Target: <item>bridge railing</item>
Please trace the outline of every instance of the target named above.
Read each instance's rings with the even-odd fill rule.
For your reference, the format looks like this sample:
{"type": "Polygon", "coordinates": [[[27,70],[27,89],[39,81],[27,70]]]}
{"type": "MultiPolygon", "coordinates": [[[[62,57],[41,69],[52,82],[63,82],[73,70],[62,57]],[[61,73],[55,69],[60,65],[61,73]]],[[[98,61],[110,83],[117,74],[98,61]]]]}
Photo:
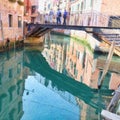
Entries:
{"type": "MultiPolygon", "coordinates": [[[[114,27],[120,27],[120,17],[118,16],[113,16],[109,15],[106,13],[101,13],[97,11],[93,10],[95,11],[83,11],[85,12],[79,11],[75,11],[70,13],[69,12],[67,17],[66,20],[66,24],[69,25],[76,25],[83,26],[81,25],[86,26],[98,26],[105,27],[109,26],[114,27]]],[[[42,14],[41,13],[39,23],[41,24],[45,24],[45,16],[46,15],[42,14]]],[[[57,19],[56,21],[57,17],[55,13],[52,20],[52,24],[56,24],[57,23],[57,19]]],[[[63,14],[62,12],[61,20],[61,24],[63,24],[63,14]]],[[[48,14],[47,18],[48,16],[48,22],[50,25],[50,17],[48,14]]]]}
{"type": "MultiPolygon", "coordinates": [[[[101,13],[97,11],[83,11],[85,12],[79,11],[75,11],[68,14],[68,15],[66,19],[66,25],[70,25],[83,26],[93,26],[98,27],[96,26],[101,27],[108,27],[112,28],[115,27],[120,28],[120,17],[118,16],[111,16],[106,13],[101,13]]],[[[37,23],[51,25],[51,24],[53,25],[57,25],[57,19],[56,15],[53,16],[52,23],[50,23],[50,19],[48,14],[48,21],[49,22],[45,23],[45,15],[43,14],[41,14],[39,19],[37,18],[38,21],[36,21],[37,23]]],[[[88,32],[91,31],[98,34],[98,33],[101,34],[105,33],[106,35],[106,33],[113,34],[113,35],[116,34],[120,34],[120,29],[115,30],[111,29],[112,30],[100,29],[91,29],[93,30],[88,30],[88,32]]],[[[119,46],[120,46],[120,36],[116,38],[113,38],[116,39],[116,45],[119,46]]],[[[61,26],[63,23],[63,18],[61,15],[61,26]]],[[[114,40],[111,38],[108,39],[108,36],[106,39],[107,39],[110,41],[114,40]]],[[[32,26],[31,28],[33,28],[32,26]]],[[[104,37],[106,37],[105,35],[104,37]]],[[[62,14],[63,16],[63,13],[62,14]]]]}

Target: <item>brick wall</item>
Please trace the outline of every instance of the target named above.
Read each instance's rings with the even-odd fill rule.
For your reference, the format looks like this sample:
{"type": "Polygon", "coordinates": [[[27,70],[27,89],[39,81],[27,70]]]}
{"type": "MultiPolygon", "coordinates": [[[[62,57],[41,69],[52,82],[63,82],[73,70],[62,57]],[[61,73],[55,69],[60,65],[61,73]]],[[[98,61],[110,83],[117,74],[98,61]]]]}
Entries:
{"type": "MultiPolygon", "coordinates": [[[[10,38],[11,42],[13,40],[15,40],[15,38],[20,39],[23,37],[23,23],[22,25],[19,29],[18,26],[18,16],[21,16],[21,22],[22,24],[23,17],[23,13],[24,7],[19,5],[16,1],[16,3],[12,3],[7,0],[0,0],[0,8],[1,18],[3,25],[3,31],[4,39],[5,41],[7,37],[10,38]],[[12,21],[12,25],[13,23],[12,27],[9,27],[9,21],[8,16],[9,14],[12,15],[13,20],[12,21]]],[[[2,37],[0,33],[0,40],[2,40],[2,37]]],[[[0,31],[1,33],[1,29],[0,27],[0,31]]]]}
{"type": "Polygon", "coordinates": [[[109,15],[120,15],[120,0],[103,0],[101,8],[101,12],[104,13],[108,14],[109,15]]]}

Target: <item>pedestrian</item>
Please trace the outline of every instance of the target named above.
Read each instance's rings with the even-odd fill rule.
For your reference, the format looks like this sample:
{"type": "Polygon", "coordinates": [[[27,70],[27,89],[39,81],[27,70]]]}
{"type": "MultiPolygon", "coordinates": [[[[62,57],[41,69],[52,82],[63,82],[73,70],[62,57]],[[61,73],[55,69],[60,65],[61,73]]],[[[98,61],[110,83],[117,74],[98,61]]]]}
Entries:
{"type": "Polygon", "coordinates": [[[63,18],[63,25],[66,25],[67,13],[66,9],[65,11],[64,9],[63,18]]]}
{"type": "Polygon", "coordinates": [[[47,12],[44,17],[45,21],[45,25],[47,23],[49,23],[49,16],[47,12]]]}
{"type": "Polygon", "coordinates": [[[53,21],[54,13],[52,9],[51,9],[49,13],[49,21],[52,25],[53,21]]]}
{"type": "Polygon", "coordinates": [[[31,23],[28,23],[27,26],[27,31],[29,32],[31,29],[31,23]]]}
{"type": "Polygon", "coordinates": [[[57,14],[57,18],[56,16],[57,22],[57,24],[61,24],[61,14],[62,16],[60,9],[58,9],[57,14]]]}

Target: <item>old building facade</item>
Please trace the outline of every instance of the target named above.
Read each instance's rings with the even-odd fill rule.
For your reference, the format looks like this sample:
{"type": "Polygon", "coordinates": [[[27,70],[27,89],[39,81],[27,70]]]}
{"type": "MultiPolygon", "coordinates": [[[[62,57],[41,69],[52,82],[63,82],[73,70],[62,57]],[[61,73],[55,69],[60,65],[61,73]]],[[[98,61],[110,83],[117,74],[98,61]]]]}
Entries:
{"type": "Polygon", "coordinates": [[[18,4],[18,2],[12,2],[9,0],[0,0],[0,19],[1,23],[0,28],[0,41],[4,41],[5,44],[6,39],[8,38],[11,40],[9,41],[14,41],[19,39],[23,39],[23,12],[24,8],[23,5],[18,4]]]}
{"type": "Polygon", "coordinates": [[[119,21],[120,15],[119,17],[120,13],[120,9],[119,6],[116,6],[120,4],[120,1],[116,0],[110,0],[112,1],[106,0],[70,0],[69,5],[70,19],[71,17],[69,25],[70,24],[83,25],[98,26],[102,26],[106,27],[107,26],[111,26],[118,27],[119,24],[120,26],[120,19],[119,21]]]}

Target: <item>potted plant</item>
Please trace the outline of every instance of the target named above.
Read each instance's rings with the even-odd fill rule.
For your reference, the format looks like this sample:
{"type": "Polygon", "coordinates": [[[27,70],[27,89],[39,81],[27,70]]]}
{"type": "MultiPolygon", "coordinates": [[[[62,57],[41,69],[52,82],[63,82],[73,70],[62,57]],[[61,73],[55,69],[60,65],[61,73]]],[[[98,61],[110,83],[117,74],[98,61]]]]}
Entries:
{"type": "Polygon", "coordinates": [[[18,0],[17,3],[22,6],[24,6],[24,2],[23,2],[20,0],[18,0]]]}
{"type": "Polygon", "coordinates": [[[15,2],[17,1],[15,0],[9,0],[9,1],[14,3],[15,2]]]}

